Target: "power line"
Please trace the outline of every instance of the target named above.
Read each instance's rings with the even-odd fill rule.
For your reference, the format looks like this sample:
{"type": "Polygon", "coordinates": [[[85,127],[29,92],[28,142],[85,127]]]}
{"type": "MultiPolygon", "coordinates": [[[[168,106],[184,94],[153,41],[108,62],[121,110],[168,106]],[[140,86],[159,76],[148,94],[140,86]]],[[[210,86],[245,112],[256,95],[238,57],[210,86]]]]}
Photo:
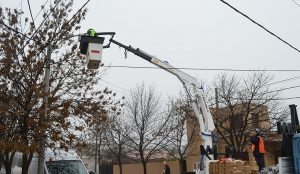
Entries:
{"type": "MultiPolygon", "coordinates": [[[[69,21],[63,25],[60,29],[60,31],[53,36],[52,40],[48,41],[48,43],[44,44],[42,47],[46,48],[54,39],[54,38],[58,36],[63,28],[68,25],[75,16],[87,5],[90,0],[87,0],[81,8],[73,15],[71,19],[67,20],[69,21]]],[[[45,18],[40,24],[38,28],[39,29],[36,29],[34,33],[31,37],[32,39],[34,36],[40,28],[42,25],[46,20],[49,16],[54,10],[61,1],[62,0],[59,0],[55,5],[50,11],[45,18]]],[[[22,49],[24,49],[27,44],[25,44],[22,49]]]]}
{"type": "Polygon", "coordinates": [[[297,0],[292,0],[299,8],[300,6],[296,1],[297,0]]]}
{"type": "MultiPolygon", "coordinates": [[[[46,0],[46,1],[41,7],[41,8],[33,20],[34,22],[36,19],[44,8],[45,8],[45,6],[48,2],[50,0],[46,0]]],[[[25,31],[26,34],[27,32],[30,28],[30,27],[25,31]]]]}
{"type": "Polygon", "coordinates": [[[34,20],[36,20],[36,19],[44,8],[46,4],[47,4],[49,0],[45,0],[47,1],[44,3],[39,11],[35,17],[34,20]]]}
{"type": "Polygon", "coordinates": [[[286,90],[300,87],[300,85],[295,85],[297,86],[293,86],[284,88],[281,89],[268,92],[269,93],[278,92],[286,90]]]}
{"type": "MultiPolygon", "coordinates": [[[[300,99],[300,97],[289,97],[285,98],[255,98],[251,99],[251,100],[255,100],[253,101],[258,100],[268,100],[272,101],[283,100],[289,100],[296,99],[300,99]]],[[[233,98],[235,99],[239,100],[237,99],[242,99],[244,98],[233,98]]],[[[250,99],[243,99],[245,100],[250,100],[250,99]]]]}
{"type": "MultiPolygon", "coordinates": [[[[300,99],[300,97],[290,97],[286,98],[280,98],[268,99],[271,100],[289,100],[296,99],[300,99]]],[[[253,99],[256,100],[269,100],[267,99],[253,99]]]]}
{"type": "Polygon", "coordinates": [[[223,0],[220,0],[220,1],[228,6],[234,10],[238,13],[250,20],[252,22],[266,31],[270,34],[277,38],[278,39],[286,44],[293,49],[300,53],[300,50],[295,47],[280,37],[271,31],[266,28],[262,25],[257,22],[245,14],[234,7],[227,2],[223,0]]]}
{"type": "Polygon", "coordinates": [[[34,28],[36,29],[33,17],[31,7],[29,0],[27,0],[29,10],[31,17],[34,28]]]}
{"type": "MultiPolygon", "coordinates": [[[[281,98],[267,99],[263,99],[257,98],[251,100],[289,100],[296,99],[300,99],[300,97],[288,97],[286,98],[281,98]]],[[[100,79],[102,81],[118,88],[122,90],[127,91],[130,93],[136,93],[134,92],[129,90],[121,87],[118,85],[116,85],[110,82],[108,82],[104,80],[100,79]]],[[[300,85],[296,85],[298,86],[287,87],[289,88],[284,88],[279,90],[273,91],[271,92],[281,91],[290,89],[300,87],[300,85]]],[[[239,98],[234,98],[237,99],[241,99],[239,98]]]]}
{"type": "Polygon", "coordinates": [[[300,99],[300,97],[291,97],[289,98],[280,98],[277,100],[287,100],[296,99],[300,99]]]}
{"type": "Polygon", "coordinates": [[[116,87],[124,91],[126,91],[130,93],[136,93],[132,91],[119,86],[119,85],[114,84],[110,82],[108,82],[102,79],[99,79],[102,81],[116,87]]]}
{"type": "Polygon", "coordinates": [[[32,40],[36,42],[40,42],[39,43],[41,42],[35,40],[30,37],[29,37],[21,32],[20,32],[17,30],[9,26],[2,21],[0,21],[0,25],[1,24],[7,28],[8,29],[16,33],[21,35],[30,40],[32,40]]]}
{"type": "MultiPolygon", "coordinates": [[[[54,13],[54,10],[57,6],[62,0],[59,0],[51,10],[50,8],[50,11],[44,19],[40,24],[39,26],[35,31],[30,38],[33,38],[36,34],[43,24],[48,18],[53,11],[54,13]]],[[[24,46],[25,47],[27,44],[24,45],[24,46]]]]}
{"type": "MultiPolygon", "coordinates": [[[[69,21],[63,25],[60,30],[57,34],[53,36],[53,39],[58,36],[59,33],[60,35],[60,31],[71,22],[78,13],[81,12],[82,9],[88,4],[90,0],[87,0],[81,7],[78,11],[77,9],[77,12],[73,15],[71,19],[67,20],[69,21]]],[[[72,35],[71,37],[73,37],[72,35]]]]}
{"type": "MultiPolygon", "coordinates": [[[[247,72],[300,72],[300,69],[266,69],[262,70],[252,69],[243,69],[225,68],[194,68],[184,67],[180,67],[178,68],[164,68],[167,69],[175,69],[188,70],[205,71],[230,71],[247,72]]],[[[140,66],[125,66],[117,65],[115,66],[104,66],[102,67],[115,68],[122,68],[139,69],[163,69],[159,67],[140,66]]]]}
{"type": "MultiPolygon", "coordinates": [[[[70,23],[79,12],[88,4],[90,0],[87,0],[79,10],[77,10],[77,12],[67,21],[68,22],[64,24],[60,29],[52,38],[52,40],[48,41],[48,43],[44,45],[44,49],[45,48],[60,34],[61,34],[61,32],[64,28],[66,26],[70,23]]],[[[61,0],[58,2],[59,3],[61,0]]]]}
{"type": "Polygon", "coordinates": [[[297,77],[294,77],[282,80],[274,82],[273,82],[267,85],[272,85],[285,82],[298,79],[300,78],[300,76],[295,76],[297,77]]]}

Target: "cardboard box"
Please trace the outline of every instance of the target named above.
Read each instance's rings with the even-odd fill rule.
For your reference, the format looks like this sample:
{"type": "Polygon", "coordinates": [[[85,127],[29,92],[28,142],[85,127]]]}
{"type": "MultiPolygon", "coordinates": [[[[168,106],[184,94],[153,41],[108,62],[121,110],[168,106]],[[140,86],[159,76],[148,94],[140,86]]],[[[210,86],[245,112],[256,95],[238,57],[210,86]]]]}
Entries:
{"type": "Polygon", "coordinates": [[[214,166],[214,172],[217,174],[219,174],[219,162],[216,162],[214,166]]]}
{"type": "Polygon", "coordinates": [[[251,174],[258,174],[258,170],[253,170],[252,169],[251,174]]]}
{"type": "Polygon", "coordinates": [[[215,164],[212,162],[210,162],[209,165],[209,173],[211,174],[215,174],[214,167],[215,164]]]}
{"type": "Polygon", "coordinates": [[[225,169],[225,174],[231,174],[236,171],[236,168],[227,168],[229,169],[225,169]]]}
{"type": "Polygon", "coordinates": [[[226,161],[225,164],[225,168],[231,167],[235,167],[236,166],[236,162],[234,161],[226,161]]]}
{"type": "Polygon", "coordinates": [[[238,171],[243,171],[243,169],[246,163],[245,161],[237,161],[236,163],[236,167],[238,171]]]}
{"type": "Polygon", "coordinates": [[[257,162],[255,161],[249,161],[249,165],[252,166],[257,166],[257,162]]]}
{"type": "Polygon", "coordinates": [[[209,174],[219,174],[218,170],[219,172],[219,161],[215,160],[216,161],[211,161],[209,164],[209,174]]]}
{"type": "Polygon", "coordinates": [[[225,162],[219,162],[219,163],[218,167],[219,165],[218,170],[218,174],[225,174],[225,162]]]}
{"type": "Polygon", "coordinates": [[[244,166],[243,171],[245,174],[251,174],[251,166],[247,165],[248,166],[244,166]]]}
{"type": "Polygon", "coordinates": [[[209,169],[209,174],[217,174],[219,173],[215,170],[217,165],[218,168],[218,160],[210,160],[209,163],[209,167],[208,165],[209,169]]]}
{"type": "Polygon", "coordinates": [[[244,174],[244,172],[242,171],[235,171],[231,174],[244,174]]]}
{"type": "Polygon", "coordinates": [[[251,166],[251,170],[259,170],[259,167],[257,166],[251,166]]]}

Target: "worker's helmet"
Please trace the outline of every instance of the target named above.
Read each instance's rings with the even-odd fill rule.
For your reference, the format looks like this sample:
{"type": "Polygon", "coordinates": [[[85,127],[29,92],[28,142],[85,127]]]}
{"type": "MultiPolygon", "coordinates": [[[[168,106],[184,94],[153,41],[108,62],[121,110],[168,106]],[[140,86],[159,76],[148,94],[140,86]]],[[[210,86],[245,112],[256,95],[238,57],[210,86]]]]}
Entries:
{"type": "Polygon", "coordinates": [[[93,29],[89,29],[87,32],[88,35],[91,36],[96,36],[96,31],[93,29]]]}
{"type": "Polygon", "coordinates": [[[255,131],[257,134],[261,134],[261,132],[262,132],[260,128],[256,128],[255,131]]]}

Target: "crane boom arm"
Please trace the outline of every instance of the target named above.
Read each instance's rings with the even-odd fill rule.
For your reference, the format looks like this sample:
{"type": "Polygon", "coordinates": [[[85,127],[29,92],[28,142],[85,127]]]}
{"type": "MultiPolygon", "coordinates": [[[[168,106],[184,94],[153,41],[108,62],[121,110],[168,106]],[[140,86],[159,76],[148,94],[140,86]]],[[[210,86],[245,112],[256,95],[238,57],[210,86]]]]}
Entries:
{"type": "MultiPolygon", "coordinates": [[[[144,52],[138,48],[134,48],[130,46],[127,46],[123,44],[112,39],[110,41],[115,44],[123,48],[128,51],[133,53],[138,56],[163,69],[176,76],[182,83],[188,96],[189,96],[194,113],[198,120],[200,127],[200,134],[203,140],[205,141],[206,139],[202,137],[209,136],[211,136],[211,132],[215,129],[214,125],[213,120],[208,106],[205,100],[204,93],[196,78],[195,78],[184,72],[174,67],[168,63],[157,58],[144,52]],[[194,94],[193,96],[191,93],[192,91],[194,94]]],[[[211,146],[212,143],[211,142],[207,144],[211,146]]],[[[208,138],[211,139],[211,137],[208,138]]]]}

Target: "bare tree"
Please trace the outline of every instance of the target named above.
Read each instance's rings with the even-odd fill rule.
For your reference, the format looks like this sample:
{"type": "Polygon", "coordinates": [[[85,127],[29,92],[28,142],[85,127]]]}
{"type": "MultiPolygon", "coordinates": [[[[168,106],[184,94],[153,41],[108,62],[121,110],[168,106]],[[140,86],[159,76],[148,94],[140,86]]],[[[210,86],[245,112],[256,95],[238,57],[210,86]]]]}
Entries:
{"type": "Polygon", "coordinates": [[[197,120],[193,113],[188,101],[186,98],[178,98],[176,99],[170,99],[170,103],[171,107],[169,112],[172,117],[172,123],[171,127],[173,127],[172,130],[167,138],[168,142],[167,146],[162,147],[168,152],[168,154],[175,158],[179,160],[180,164],[180,173],[187,171],[183,167],[186,157],[190,155],[189,150],[190,148],[199,136],[199,125],[197,120]]]}
{"type": "Polygon", "coordinates": [[[214,87],[218,89],[218,98],[217,100],[220,108],[212,109],[212,113],[214,117],[214,121],[216,128],[216,132],[220,139],[234,150],[234,152],[240,152],[245,150],[252,132],[253,132],[254,128],[261,128],[266,133],[270,133],[273,128],[274,128],[276,120],[284,119],[286,111],[280,108],[280,106],[277,100],[279,95],[278,90],[272,90],[269,84],[272,79],[271,76],[264,73],[253,72],[249,76],[245,78],[241,76],[222,74],[214,81],[214,87]]]}
{"type": "Polygon", "coordinates": [[[108,122],[105,136],[107,145],[109,151],[112,155],[113,157],[113,161],[115,158],[117,162],[118,162],[120,174],[124,173],[123,172],[122,167],[123,159],[126,158],[126,153],[128,153],[128,149],[126,145],[126,141],[128,141],[125,136],[130,134],[129,129],[130,131],[129,125],[124,124],[124,115],[115,114],[111,114],[111,115],[108,122]]]}
{"type": "MultiPolygon", "coordinates": [[[[110,151],[111,146],[115,145],[115,143],[110,141],[112,140],[108,132],[113,131],[109,129],[114,128],[112,118],[119,117],[121,113],[121,109],[124,105],[123,103],[124,97],[121,97],[121,99],[117,99],[115,92],[110,98],[109,96],[109,101],[117,101],[107,109],[101,108],[104,109],[100,112],[94,113],[91,118],[89,123],[85,129],[82,140],[86,145],[86,146],[81,149],[76,148],[80,151],[82,156],[84,156],[95,159],[95,171],[97,171],[97,165],[100,172],[101,166],[103,162],[107,162],[107,160],[111,160],[114,156],[110,151]]],[[[111,93],[113,91],[107,91],[107,93],[111,93]]]]}
{"type": "Polygon", "coordinates": [[[127,109],[126,118],[128,118],[127,123],[131,126],[130,134],[123,135],[129,140],[130,144],[126,144],[129,146],[135,151],[139,153],[140,160],[143,166],[143,173],[147,174],[147,162],[156,154],[162,149],[160,145],[165,141],[171,128],[168,127],[168,123],[171,119],[170,114],[160,112],[161,106],[160,101],[155,92],[153,88],[146,89],[144,85],[140,85],[135,89],[127,99],[127,101],[125,105],[125,109],[127,109]]]}

